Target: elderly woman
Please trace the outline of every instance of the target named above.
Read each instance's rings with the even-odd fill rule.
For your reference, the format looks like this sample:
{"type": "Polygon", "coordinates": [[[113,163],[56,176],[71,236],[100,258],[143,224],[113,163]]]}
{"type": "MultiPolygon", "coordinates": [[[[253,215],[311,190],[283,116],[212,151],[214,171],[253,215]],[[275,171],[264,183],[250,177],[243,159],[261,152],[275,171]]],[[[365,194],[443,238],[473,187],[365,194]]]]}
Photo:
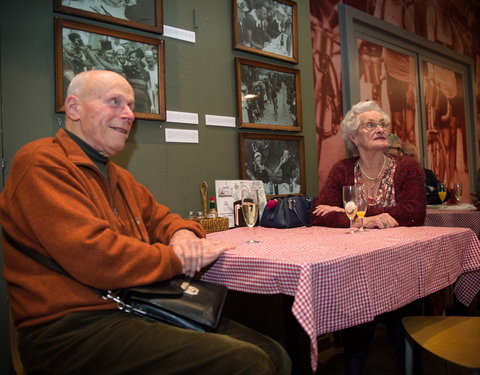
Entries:
{"type": "MultiPolygon", "coordinates": [[[[335,227],[349,227],[349,220],[343,208],[342,186],[351,185],[363,185],[367,193],[369,202],[363,227],[384,229],[399,226],[410,226],[423,225],[426,212],[426,202],[424,190],[424,170],[413,157],[388,154],[388,138],[390,131],[389,117],[373,100],[356,104],[346,115],[341,125],[343,136],[348,146],[357,156],[340,161],[333,166],[326,183],[315,203],[311,218],[311,224],[335,227]]],[[[377,321],[385,322],[392,338],[398,355],[399,366],[403,366],[404,346],[401,318],[406,315],[419,312],[414,305],[407,305],[401,309],[380,315],[373,321],[351,327],[342,331],[346,362],[345,375],[363,375],[365,361],[370,343],[373,338],[377,321]]],[[[360,222],[355,223],[358,227],[360,222]]]]}
{"type": "MultiPolygon", "coordinates": [[[[349,220],[343,208],[342,186],[353,185],[363,185],[368,197],[369,204],[363,223],[365,228],[377,228],[381,229],[399,226],[414,226],[423,225],[426,212],[426,205],[424,189],[424,175],[423,168],[413,158],[388,154],[388,137],[390,130],[389,116],[374,101],[365,101],[357,104],[347,113],[341,125],[343,136],[347,145],[357,156],[342,160],[337,163],[332,167],[325,185],[314,203],[314,209],[311,216],[311,224],[334,227],[349,227],[349,220]]],[[[355,222],[356,227],[360,225],[358,217],[355,222]]]]}

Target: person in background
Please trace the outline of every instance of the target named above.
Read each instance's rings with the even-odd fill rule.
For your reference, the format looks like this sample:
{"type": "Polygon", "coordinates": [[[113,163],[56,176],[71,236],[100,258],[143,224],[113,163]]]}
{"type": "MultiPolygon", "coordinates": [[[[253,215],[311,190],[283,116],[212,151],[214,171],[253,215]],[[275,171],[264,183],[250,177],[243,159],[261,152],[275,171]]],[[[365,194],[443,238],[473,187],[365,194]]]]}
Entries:
{"type": "Polygon", "coordinates": [[[270,178],[274,173],[264,164],[262,155],[259,151],[255,151],[253,159],[252,168],[247,168],[246,173],[250,178],[252,180],[260,180],[264,183],[268,183],[270,180],[270,178]]]}
{"type": "MultiPolygon", "coordinates": [[[[399,226],[416,226],[423,225],[426,213],[426,204],[424,190],[424,173],[417,161],[410,157],[387,154],[390,125],[388,114],[384,112],[376,102],[366,101],[355,104],[346,115],[341,125],[344,140],[356,156],[339,161],[332,167],[327,180],[319,195],[315,200],[310,222],[314,225],[337,227],[349,227],[349,220],[343,208],[342,187],[349,185],[364,185],[368,195],[369,203],[364,221],[364,227],[384,229],[399,226]]],[[[377,316],[375,320],[342,330],[345,354],[345,374],[350,375],[363,374],[369,344],[373,339],[376,323],[380,321],[385,322],[393,340],[398,356],[399,366],[403,366],[404,350],[404,341],[401,318],[410,312],[410,305],[401,309],[377,316]]],[[[361,224],[356,220],[355,226],[361,224]]]]}
{"type": "Polygon", "coordinates": [[[249,11],[249,9],[244,1],[238,2],[237,0],[237,40],[239,44],[244,45],[249,47],[247,31],[245,23],[245,19],[246,15],[249,11]]]}
{"type": "Polygon", "coordinates": [[[399,136],[393,133],[390,133],[387,139],[388,143],[388,147],[387,152],[393,155],[402,155],[403,153],[402,146],[402,142],[399,136]]]}
{"type": "Polygon", "coordinates": [[[143,65],[142,62],[145,57],[144,52],[139,48],[138,48],[129,52],[128,57],[130,64],[129,66],[124,66],[123,70],[125,77],[133,87],[135,92],[136,109],[138,112],[149,113],[155,113],[155,108],[153,104],[152,89],[152,84],[150,80],[150,75],[143,65]]]}
{"type": "Polygon", "coordinates": [[[155,60],[153,52],[150,50],[145,50],[145,59],[146,65],[145,69],[146,69],[149,75],[150,79],[150,87],[152,100],[152,104],[153,109],[152,113],[159,113],[159,91],[158,78],[159,74],[157,65],[157,61],[155,60]]]}
{"type": "Polygon", "coordinates": [[[154,196],[126,170],[109,160],[123,149],[134,122],[134,90],[125,78],[115,72],[90,70],[76,75],[69,86],[65,103],[65,128],[60,129],[55,136],[34,141],[21,148],[14,158],[5,188],[0,195],[0,226],[14,240],[54,260],[75,279],[65,277],[27,257],[7,241],[3,241],[4,275],[8,289],[10,305],[16,327],[19,331],[19,350],[26,373],[45,374],[253,374],[290,374],[291,363],[284,349],[273,340],[224,317],[215,332],[207,333],[192,331],[149,320],[117,309],[116,303],[104,299],[85,285],[102,290],[115,290],[157,282],[182,274],[192,277],[203,267],[213,262],[226,250],[233,249],[233,245],[205,238],[205,231],[198,223],[183,219],[155,200],[154,196]]]}
{"type": "Polygon", "coordinates": [[[472,201],[473,205],[477,208],[476,209],[480,211],[480,167],[477,172],[477,191],[476,195],[474,194],[472,201]]]}
{"type": "Polygon", "coordinates": [[[266,44],[270,39],[267,33],[268,22],[266,21],[267,15],[267,10],[262,0],[255,0],[254,7],[250,12],[246,14],[244,22],[244,26],[246,30],[246,41],[250,47],[258,49],[263,50],[266,44]]]}
{"type": "MultiPolygon", "coordinates": [[[[424,168],[425,178],[425,192],[428,205],[438,205],[442,203],[441,199],[439,197],[437,187],[440,182],[437,178],[432,170],[424,168]]],[[[413,158],[418,161],[418,156],[416,147],[412,143],[408,142],[404,142],[402,145],[402,149],[403,155],[409,156],[413,158]]],[[[450,193],[448,189],[447,190],[446,202],[450,199],[450,193]]]]}

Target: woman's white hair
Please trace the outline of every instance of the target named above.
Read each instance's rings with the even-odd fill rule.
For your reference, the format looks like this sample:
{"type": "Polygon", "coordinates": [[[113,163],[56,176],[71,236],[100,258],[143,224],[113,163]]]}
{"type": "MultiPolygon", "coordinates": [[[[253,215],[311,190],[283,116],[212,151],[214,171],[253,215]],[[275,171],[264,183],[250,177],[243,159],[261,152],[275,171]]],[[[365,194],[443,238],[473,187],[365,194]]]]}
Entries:
{"type": "Polygon", "coordinates": [[[343,120],[341,124],[342,135],[346,144],[348,148],[356,154],[358,153],[357,147],[354,144],[350,139],[350,135],[356,134],[360,125],[358,117],[361,113],[372,111],[376,111],[382,114],[385,121],[390,122],[390,118],[388,114],[374,101],[363,101],[356,104],[348,111],[343,120]]]}

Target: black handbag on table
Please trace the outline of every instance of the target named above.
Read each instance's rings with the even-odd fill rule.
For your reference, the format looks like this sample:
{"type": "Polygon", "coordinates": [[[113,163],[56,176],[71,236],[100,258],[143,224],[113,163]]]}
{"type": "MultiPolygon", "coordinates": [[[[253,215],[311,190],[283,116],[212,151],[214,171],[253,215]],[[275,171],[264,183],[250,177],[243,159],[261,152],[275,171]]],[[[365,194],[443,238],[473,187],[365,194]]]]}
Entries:
{"type": "Polygon", "coordinates": [[[310,226],[309,222],[310,218],[310,213],[313,206],[314,196],[292,195],[290,196],[275,198],[278,203],[270,205],[268,201],[261,218],[260,225],[264,227],[279,228],[291,228],[303,226],[310,226]],[[270,208],[269,206],[274,206],[270,208]]]}
{"type": "MultiPolygon", "coordinates": [[[[177,276],[168,280],[143,286],[132,287],[113,292],[97,289],[76,281],[99,294],[102,298],[116,302],[118,309],[123,311],[183,328],[204,332],[213,330],[218,326],[228,289],[224,285],[208,282],[182,276],[177,276]]],[[[72,279],[72,277],[52,259],[16,241],[4,231],[4,237],[12,246],[39,263],[52,270],[72,279]]]]}

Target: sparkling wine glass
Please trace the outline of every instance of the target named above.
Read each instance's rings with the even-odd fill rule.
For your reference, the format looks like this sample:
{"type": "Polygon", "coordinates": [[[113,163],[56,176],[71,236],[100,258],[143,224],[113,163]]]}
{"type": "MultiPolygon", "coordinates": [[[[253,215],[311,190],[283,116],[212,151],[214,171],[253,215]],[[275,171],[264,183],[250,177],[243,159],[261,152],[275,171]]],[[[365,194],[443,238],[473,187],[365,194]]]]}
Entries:
{"type": "Polygon", "coordinates": [[[457,182],[455,183],[454,184],[454,193],[457,204],[459,204],[462,198],[463,194],[463,185],[461,182],[457,182]]]}
{"type": "Polygon", "coordinates": [[[350,226],[349,231],[345,232],[348,234],[356,233],[353,226],[353,221],[357,213],[357,206],[355,202],[355,186],[343,186],[342,191],[343,200],[344,206],[345,211],[350,221],[350,226]]]}
{"type": "Polygon", "coordinates": [[[442,209],[444,206],[444,202],[446,198],[447,192],[445,185],[443,183],[439,183],[437,186],[437,190],[439,197],[441,201],[442,209]]]}
{"type": "MultiPolygon", "coordinates": [[[[245,221],[247,225],[253,233],[253,228],[257,221],[259,212],[259,203],[258,194],[256,190],[249,191],[245,190],[242,193],[242,211],[245,221]]],[[[262,242],[254,239],[250,239],[243,243],[248,244],[257,244],[262,242]]]]}
{"type": "Polygon", "coordinates": [[[357,206],[357,215],[360,219],[361,223],[360,227],[358,231],[361,232],[367,231],[363,226],[363,218],[365,215],[367,210],[368,204],[368,198],[367,193],[363,185],[356,185],[355,190],[355,202],[357,206]]]}

